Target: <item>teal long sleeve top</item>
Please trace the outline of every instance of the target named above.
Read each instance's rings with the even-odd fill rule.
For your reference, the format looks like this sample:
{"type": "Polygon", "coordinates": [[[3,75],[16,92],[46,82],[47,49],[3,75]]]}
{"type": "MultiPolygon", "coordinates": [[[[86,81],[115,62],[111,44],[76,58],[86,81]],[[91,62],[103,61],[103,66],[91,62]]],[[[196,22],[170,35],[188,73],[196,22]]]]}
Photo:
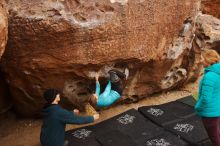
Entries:
{"type": "Polygon", "coordinates": [[[117,92],[113,90],[111,90],[111,82],[109,81],[103,93],[100,94],[100,86],[99,82],[96,82],[96,94],[98,97],[97,106],[100,107],[104,107],[112,105],[113,103],[121,97],[121,95],[117,92]]]}
{"type": "Polygon", "coordinates": [[[195,109],[198,115],[199,115],[202,117],[219,117],[220,115],[220,63],[217,63],[205,69],[204,75],[200,82],[198,100],[195,106],[195,109]]]}
{"type": "Polygon", "coordinates": [[[40,139],[42,146],[62,146],[64,145],[65,133],[65,128],[66,124],[83,124],[90,123],[94,121],[94,118],[91,116],[83,117],[75,115],[73,112],[66,110],[62,108],[58,105],[50,105],[50,106],[44,109],[43,109],[42,113],[44,118],[43,121],[43,123],[41,131],[40,139]]]}

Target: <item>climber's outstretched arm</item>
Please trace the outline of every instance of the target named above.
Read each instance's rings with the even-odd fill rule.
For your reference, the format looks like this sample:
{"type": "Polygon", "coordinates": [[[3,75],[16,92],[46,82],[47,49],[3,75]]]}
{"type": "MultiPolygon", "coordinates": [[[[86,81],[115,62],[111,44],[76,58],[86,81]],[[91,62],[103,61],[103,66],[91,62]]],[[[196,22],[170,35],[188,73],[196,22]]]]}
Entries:
{"type": "Polygon", "coordinates": [[[98,97],[100,94],[100,88],[99,77],[99,73],[96,73],[95,77],[96,81],[96,92],[95,92],[98,97]]]}

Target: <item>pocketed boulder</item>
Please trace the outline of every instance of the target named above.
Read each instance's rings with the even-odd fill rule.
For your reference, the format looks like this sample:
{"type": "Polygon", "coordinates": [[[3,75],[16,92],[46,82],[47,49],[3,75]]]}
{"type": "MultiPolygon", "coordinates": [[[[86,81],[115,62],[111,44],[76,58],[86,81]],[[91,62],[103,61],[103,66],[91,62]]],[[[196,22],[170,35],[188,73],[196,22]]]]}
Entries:
{"type": "Polygon", "coordinates": [[[200,0],[186,0],[182,1],[172,0],[83,0],[40,0],[36,1],[28,0],[8,0],[9,14],[9,39],[7,48],[2,61],[2,66],[9,84],[15,108],[19,112],[25,115],[38,114],[44,103],[42,96],[43,91],[48,88],[55,88],[64,89],[65,96],[74,104],[78,105],[80,102],[88,100],[90,93],[89,91],[92,87],[94,83],[94,75],[97,70],[101,75],[101,84],[105,84],[108,76],[107,72],[112,68],[116,68],[122,71],[127,67],[129,70],[129,77],[126,83],[126,87],[123,93],[123,99],[130,97],[141,98],[154,93],[182,86],[189,78],[190,73],[197,70],[191,66],[196,62],[196,54],[192,46],[192,41],[194,37],[195,25],[195,19],[198,13],[199,5],[200,0]]]}

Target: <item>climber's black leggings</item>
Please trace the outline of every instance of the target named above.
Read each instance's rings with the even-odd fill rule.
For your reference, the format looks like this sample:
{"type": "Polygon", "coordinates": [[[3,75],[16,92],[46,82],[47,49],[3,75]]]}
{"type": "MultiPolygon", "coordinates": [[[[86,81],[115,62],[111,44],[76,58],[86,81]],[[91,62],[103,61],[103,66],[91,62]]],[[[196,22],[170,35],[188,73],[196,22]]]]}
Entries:
{"type": "Polygon", "coordinates": [[[117,92],[121,95],[122,95],[123,87],[122,88],[122,83],[120,80],[119,82],[113,83],[112,84],[112,88],[111,89],[117,92]]]}

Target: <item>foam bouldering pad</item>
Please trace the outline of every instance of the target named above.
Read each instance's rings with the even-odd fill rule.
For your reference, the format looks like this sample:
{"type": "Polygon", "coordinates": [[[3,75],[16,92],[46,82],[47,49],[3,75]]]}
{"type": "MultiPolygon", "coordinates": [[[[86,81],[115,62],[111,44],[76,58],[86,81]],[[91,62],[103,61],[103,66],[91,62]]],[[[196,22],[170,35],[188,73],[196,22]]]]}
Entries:
{"type": "Polygon", "coordinates": [[[194,107],[196,103],[196,101],[192,95],[188,96],[187,96],[177,100],[177,101],[182,103],[185,104],[189,105],[190,106],[194,107]]]}
{"type": "Polygon", "coordinates": [[[88,126],[86,127],[80,128],[72,130],[66,132],[65,139],[66,140],[68,141],[68,146],[101,146],[100,142],[99,144],[98,142],[95,138],[95,133],[93,132],[93,128],[92,126],[88,126]]]}
{"type": "Polygon", "coordinates": [[[94,126],[94,131],[98,137],[99,136],[105,134],[105,133],[113,130],[117,130],[121,132],[126,135],[130,136],[135,143],[140,144],[141,139],[150,138],[154,137],[158,135],[164,131],[164,129],[160,127],[148,120],[136,110],[134,109],[132,109],[128,111],[109,119],[98,124],[94,126]]]}
{"type": "Polygon", "coordinates": [[[66,132],[66,138],[69,142],[71,146],[73,145],[78,146],[89,144],[89,146],[95,146],[99,144],[96,140],[95,137],[99,137],[100,138],[110,132],[115,130],[120,132],[125,135],[131,137],[131,140],[138,145],[144,145],[144,143],[142,143],[144,139],[149,139],[158,135],[164,132],[164,130],[162,127],[158,126],[145,118],[145,117],[136,110],[134,108],[123,113],[104,121],[92,126],[85,127],[78,129],[71,130],[66,132]],[[78,135],[82,135],[83,136],[78,136],[78,135]],[[92,145],[90,143],[91,141],[92,145]],[[78,132],[79,134],[76,133],[78,132]]]}
{"type": "Polygon", "coordinates": [[[186,104],[181,103],[176,101],[172,102],[170,102],[165,104],[152,106],[144,106],[139,108],[138,111],[144,115],[145,117],[162,126],[167,125],[167,124],[175,122],[180,121],[187,118],[195,115],[194,109],[190,106],[186,104]]]}
{"type": "Polygon", "coordinates": [[[169,132],[164,132],[164,133],[151,139],[146,140],[146,142],[145,146],[189,146],[189,144],[175,135],[174,135],[169,132]]]}
{"type": "Polygon", "coordinates": [[[129,136],[124,134],[121,132],[117,130],[115,130],[107,132],[104,134],[96,137],[97,141],[103,146],[137,146],[133,140],[129,136]]]}
{"type": "Polygon", "coordinates": [[[201,118],[197,116],[192,116],[194,117],[191,117],[182,121],[176,122],[165,126],[166,129],[175,134],[178,135],[183,139],[192,145],[199,145],[203,146],[203,145],[207,146],[212,144],[211,143],[209,139],[205,129],[202,122],[201,118]]]}

